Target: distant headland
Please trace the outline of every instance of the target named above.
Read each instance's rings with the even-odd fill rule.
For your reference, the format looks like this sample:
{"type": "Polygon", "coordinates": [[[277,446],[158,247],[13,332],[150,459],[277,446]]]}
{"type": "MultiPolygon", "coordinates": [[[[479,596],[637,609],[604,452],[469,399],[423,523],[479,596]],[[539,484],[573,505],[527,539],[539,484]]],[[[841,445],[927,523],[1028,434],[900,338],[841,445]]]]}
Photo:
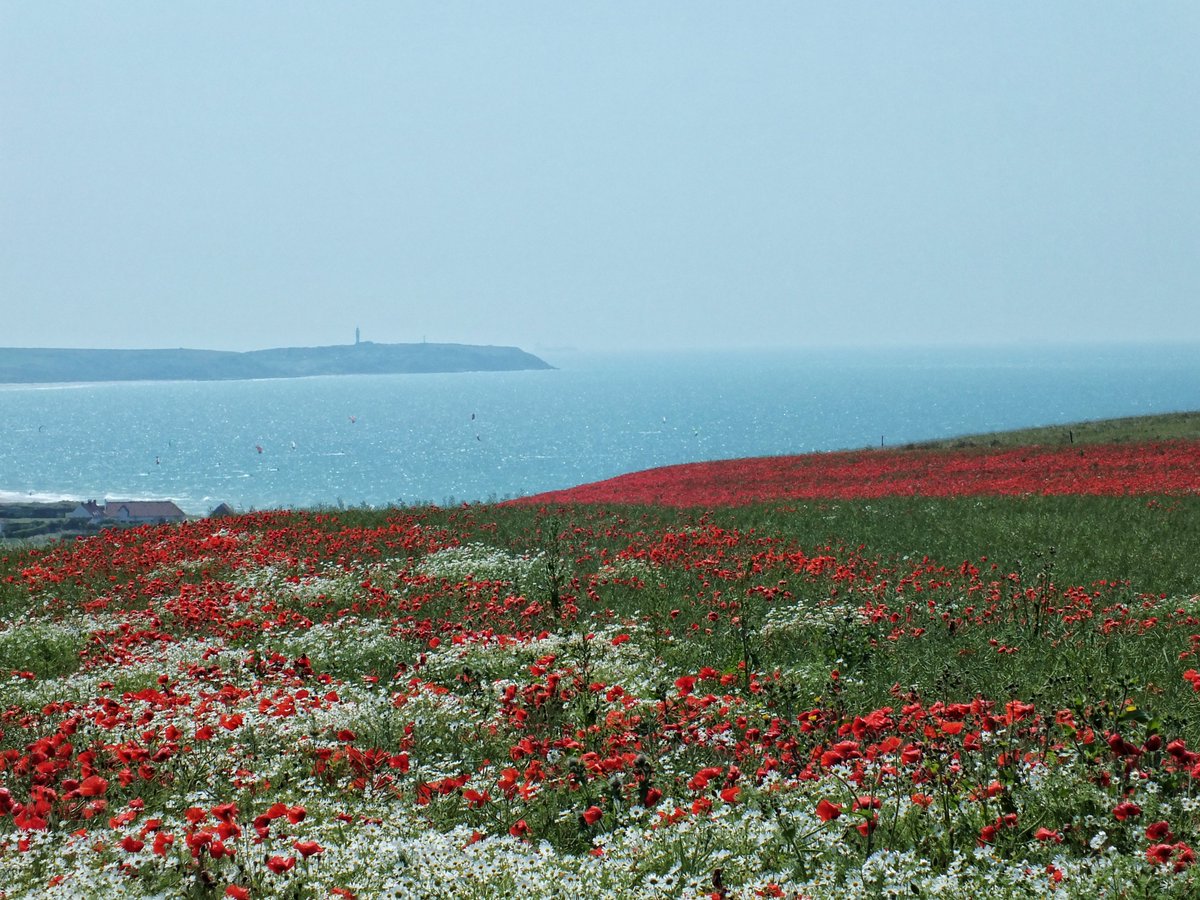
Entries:
{"type": "Polygon", "coordinates": [[[553,369],[545,360],[514,347],[434,343],[387,344],[356,340],[352,345],[281,348],[241,352],[181,349],[106,350],[102,349],[0,348],[0,383],[47,383],[186,380],[229,380],[285,378],[327,375],[481,372],[553,369]]]}

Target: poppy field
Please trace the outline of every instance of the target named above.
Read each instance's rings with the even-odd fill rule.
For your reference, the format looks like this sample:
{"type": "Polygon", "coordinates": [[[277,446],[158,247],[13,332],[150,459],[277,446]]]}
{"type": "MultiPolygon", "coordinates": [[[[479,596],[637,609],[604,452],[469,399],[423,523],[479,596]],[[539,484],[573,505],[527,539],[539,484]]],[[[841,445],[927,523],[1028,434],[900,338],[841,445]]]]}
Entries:
{"type": "Polygon", "coordinates": [[[623,475],[608,480],[544,494],[520,501],[532,503],[653,503],[682,506],[735,505],[782,499],[858,499],[874,497],[918,495],[936,497],[1039,494],[1110,495],[1191,492],[1200,485],[1200,440],[1178,440],[1077,446],[1036,446],[1003,448],[866,450],[682,464],[623,475]]]}
{"type": "MultiPolygon", "coordinates": [[[[381,510],[281,511],[104,532],[80,541],[10,552],[0,560],[0,897],[719,897],[1196,897],[1200,887],[1200,519],[1195,444],[1176,443],[1127,455],[1126,463],[1159,475],[1138,480],[1105,448],[1088,448],[1078,472],[1125,471],[1124,490],[1038,490],[1056,477],[1053,463],[1028,451],[1022,482],[1003,461],[1010,490],[882,491],[863,478],[861,490],[800,497],[709,477],[730,501],[628,503],[545,503],[381,510]]],[[[807,462],[813,483],[833,484],[819,458],[807,462]]]]}

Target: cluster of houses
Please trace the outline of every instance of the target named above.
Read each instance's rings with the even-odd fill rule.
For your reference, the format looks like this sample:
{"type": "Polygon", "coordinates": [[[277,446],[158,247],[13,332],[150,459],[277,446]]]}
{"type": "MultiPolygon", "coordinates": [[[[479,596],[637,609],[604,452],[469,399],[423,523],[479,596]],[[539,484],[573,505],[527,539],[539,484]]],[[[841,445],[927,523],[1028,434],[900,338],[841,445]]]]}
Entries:
{"type": "MultiPolygon", "coordinates": [[[[86,525],[101,527],[116,524],[139,524],[177,522],[187,519],[186,515],[173,501],[107,501],[101,504],[92,499],[79,504],[67,515],[67,519],[86,525]]],[[[217,516],[234,514],[227,504],[221,504],[210,515],[217,516]]]]}

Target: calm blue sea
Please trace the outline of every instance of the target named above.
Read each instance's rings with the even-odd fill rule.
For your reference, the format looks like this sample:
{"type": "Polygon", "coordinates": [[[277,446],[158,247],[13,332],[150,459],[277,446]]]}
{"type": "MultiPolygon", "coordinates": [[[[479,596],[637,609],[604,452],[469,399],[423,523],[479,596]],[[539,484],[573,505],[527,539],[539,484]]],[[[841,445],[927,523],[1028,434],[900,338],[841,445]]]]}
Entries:
{"type": "Polygon", "coordinates": [[[894,444],[991,430],[1200,408],[1200,346],[1170,345],[993,349],[849,350],[628,354],[542,353],[558,369],[538,372],[334,377],[232,382],[169,382],[0,387],[0,499],[173,499],[189,513],[205,513],[222,500],[240,508],[478,501],[500,499],[570,486],[654,466],[681,462],[894,444]]]}

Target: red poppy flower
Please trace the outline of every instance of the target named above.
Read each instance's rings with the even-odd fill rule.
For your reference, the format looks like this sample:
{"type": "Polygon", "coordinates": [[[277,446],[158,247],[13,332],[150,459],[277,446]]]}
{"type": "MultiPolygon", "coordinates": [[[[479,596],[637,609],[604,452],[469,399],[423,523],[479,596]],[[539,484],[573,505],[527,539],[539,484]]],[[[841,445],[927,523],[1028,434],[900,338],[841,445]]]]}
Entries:
{"type": "Polygon", "coordinates": [[[82,797],[97,797],[105,794],[108,787],[108,781],[96,775],[92,775],[82,781],[79,787],[79,792],[82,797]]]}
{"type": "Polygon", "coordinates": [[[273,856],[268,859],[266,864],[269,869],[276,874],[282,874],[294,868],[296,861],[295,857],[289,857],[273,856]]]}
{"type": "Polygon", "coordinates": [[[1195,853],[1185,842],[1177,842],[1172,846],[1176,854],[1174,866],[1174,871],[1179,872],[1194,864],[1196,858],[1195,853]]]}
{"type": "Polygon", "coordinates": [[[215,806],[210,810],[213,816],[222,822],[231,823],[235,821],[238,813],[238,809],[235,803],[232,802],[215,806]]]}
{"type": "Polygon", "coordinates": [[[204,810],[197,807],[190,807],[184,811],[184,816],[191,825],[196,825],[205,820],[208,816],[204,810]]]}
{"type": "Polygon", "coordinates": [[[816,814],[823,822],[828,822],[837,818],[842,814],[842,807],[823,798],[818,804],[816,808],[816,814]]]}
{"type": "Polygon", "coordinates": [[[472,789],[463,789],[463,796],[468,802],[468,806],[472,808],[480,808],[486,805],[491,799],[490,795],[487,791],[479,792],[472,789]]]}
{"type": "Polygon", "coordinates": [[[1171,840],[1171,831],[1169,823],[1165,820],[1155,822],[1149,825],[1146,830],[1146,838],[1154,843],[1171,840]]]}
{"type": "Polygon", "coordinates": [[[306,859],[314,855],[319,854],[324,852],[324,848],[320,846],[318,842],[309,840],[311,841],[298,841],[294,842],[293,846],[296,851],[300,853],[302,857],[306,859]]]}
{"type": "Polygon", "coordinates": [[[705,767],[698,771],[688,783],[688,787],[693,790],[701,790],[706,787],[711,779],[719,777],[724,774],[724,770],[720,767],[705,767]]]}
{"type": "Polygon", "coordinates": [[[1142,814],[1142,810],[1137,804],[1127,801],[1117,805],[1113,810],[1114,817],[1119,821],[1125,821],[1130,818],[1138,817],[1142,814]]]}
{"type": "Polygon", "coordinates": [[[1170,844],[1160,843],[1151,846],[1147,848],[1146,853],[1147,860],[1153,864],[1164,865],[1169,861],[1175,849],[1170,844]]]}

